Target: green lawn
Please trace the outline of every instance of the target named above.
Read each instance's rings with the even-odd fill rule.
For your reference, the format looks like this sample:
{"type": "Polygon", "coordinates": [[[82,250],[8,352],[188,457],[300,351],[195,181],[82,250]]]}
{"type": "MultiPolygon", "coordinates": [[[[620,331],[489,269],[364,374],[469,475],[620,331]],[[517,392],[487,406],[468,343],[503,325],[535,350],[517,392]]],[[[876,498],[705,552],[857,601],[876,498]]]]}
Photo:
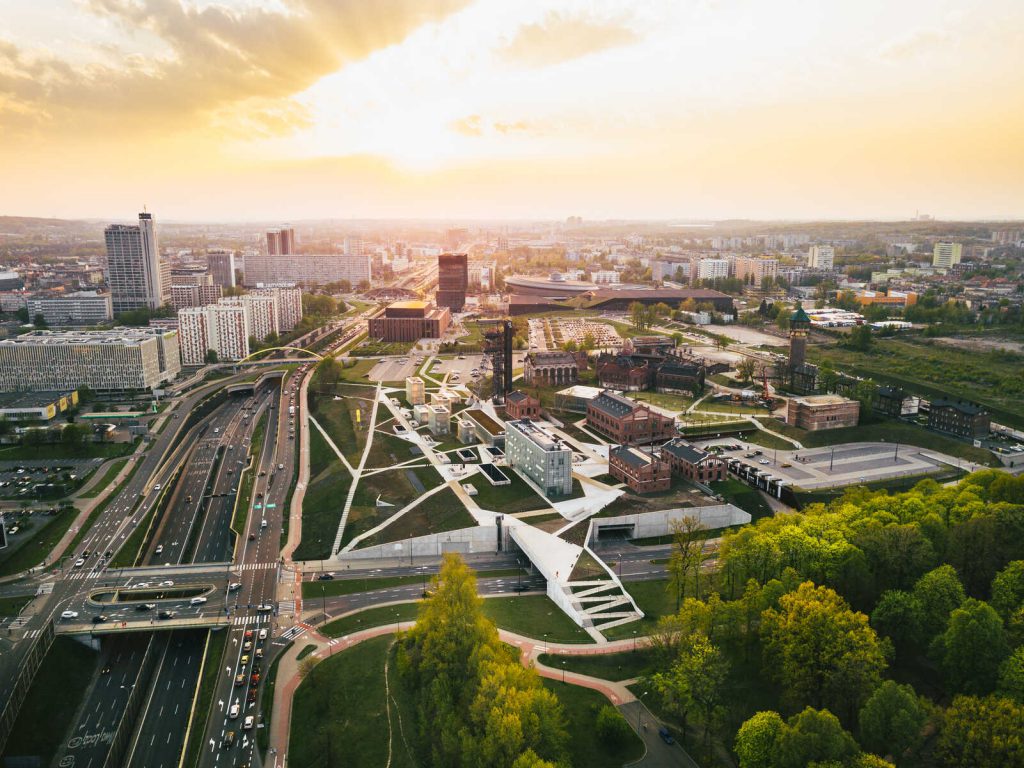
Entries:
{"type": "Polygon", "coordinates": [[[365,444],[376,389],[368,387],[340,387],[338,389],[340,400],[334,400],[334,393],[309,391],[309,408],[313,416],[351,463],[357,464],[365,444]],[[358,412],[359,427],[355,426],[358,412]]]}
{"type": "Polygon", "coordinates": [[[57,636],[38,672],[15,722],[4,751],[4,756],[40,756],[40,765],[49,765],[57,748],[61,744],[67,728],[86,691],[90,681],[97,668],[99,655],[96,651],[69,637],[57,636]]]}
{"type": "Polygon", "coordinates": [[[98,443],[88,442],[77,446],[58,443],[35,446],[11,446],[0,449],[0,461],[25,460],[110,458],[125,456],[132,452],[135,446],[131,443],[98,443]]]}
{"type": "Polygon", "coordinates": [[[659,618],[675,612],[675,599],[667,592],[667,578],[647,581],[634,581],[624,582],[623,586],[644,613],[644,617],[640,620],[612,627],[602,633],[609,640],[625,639],[646,636],[653,630],[659,618]]]}
{"type": "Polygon", "coordinates": [[[395,624],[397,629],[398,622],[414,621],[417,616],[418,602],[411,602],[394,605],[370,608],[332,621],[319,628],[320,633],[329,637],[339,637],[368,628],[381,626],[389,624],[395,624]]]}
{"type": "Polygon", "coordinates": [[[260,710],[265,727],[257,731],[257,744],[262,753],[265,753],[269,745],[269,732],[272,720],[273,710],[274,690],[276,686],[276,679],[281,659],[293,644],[289,642],[276,655],[263,681],[262,690],[260,694],[260,710]]]}
{"type": "Polygon", "coordinates": [[[367,457],[366,468],[379,468],[390,467],[399,463],[403,463],[412,459],[419,458],[425,462],[421,454],[417,457],[412,451],[415,446],[409,442],[385,431],[377,431],[374,436],[369,455],[367,457]]]}
{"type": "Polygon", "coordinates": [[[87,491],[80,494],[81,498],[93,498],[100,495],[107,487],[121,470],[127,462],[128,458],[122,458],[111,463],[97,483],[87,491]]]}
{"type": "MultiPolygon", "coordinates": [[[[360,479],[354,496],[342,541],[345,545],[359,535],[379,525],[402,508],[413,502],[425,492],[441,484],[441,476],[432,466],[417,467],[398,467],[392,470],[365,475],[360,479]],[[418,489],[409,477],[410,473],[416,478],[423,490],[418,489]],[[377,507],[377,498],[392,505],[388,507],[377,507]]],[[[413,510],[405,516],[411,517],[408,523],[404,518],[395,523],[397,533],[387,533],[377,534],[381,541],[394,541],[421,534],[409,531],[419,530],[416,521],[425,524],[425,519],[413,510]]],[[[459,502],[452,511],[464,510],[459,502]]],[[[439,530],[450,530],[443,527],[439,530]]]]}
{"type": "Polygon", "coordinates": [[[342,375],[342,379],[349,382],[365,384],[368,380],[368,373],[377,365],[377,360],[371,359],[361,359],[359,360],[353,360],[351,364],[343,366],[342,375]]]}
{"type": "Polygon", "coordinates": [[[737,436],[740,440],[766,448],[774,449],[791,450],[795,448],[795,445],[789,441],[759,429],[755,429],[741,435],[737,436]]]}
{"type": "MultiPolygon", "coordinates": [[[[401,744],[396,720],[393,735],[388,726],[388,712],[385,690],[384,667],[393,638],[386,636],[365,642],[345,651],[337,653],[316,665],[296,690],[291,717],[289,764],[316,768],[345,764],[356,766],[385,766],[388,762],[389,748],[401,744]]],[[[398,685],[397,671],[393,667],[390,672],[392,685],[398,685]]]]}
{"type": "Polygon", "coordinates": [[[352,477],[344,466],[338,461],[335,466],[311,480],[303,498],[302,511],[302,538],[294,553],[295,560],[315,560],[329,556],[335,538],[352,477]]]}
{"type": "Polygon", "coordinates": [[[46,558],[71,526],[77,515],[77,511],[73,508],[65,508],[63,512],[58,512],[47,522],[31,534],[31,539],[12,552],[0,562],[0,576],[6,576],[21,572],[38,565],[46,558]]]}
{"type": "Polygon", "coordinates": [[[729,478],[725,480],[711,483],[709,487],[716,493],[722,495],[727,502],[731,503],[750,514],[753,523],[763,517],[773,516],[772,510],[759,491],[734,478],[729,478]]]}
{"type": "Polygon", "coordinates": [[[796,439],[806,447],[818,447],[853,442],[877,442],[882,441],[905,444],[933,450],[988,466],[1002,466],[989,450],[974,447],[970,444],[906,422],[891,420],[860,425],[853,427],[815,431],[811,432],[791,426],[777,419],[762,419],[765,426],[772,430],[796,439]]]}
{"type": "Polygon", "coordinates": [[[232,519],[231,528],[237,535],[242,535],[245,529],[250,509],[253,501],[252,494],[256,478],[268,421],[268,413],[264,412],[255,426],[247,453],[251,458],[251,466],[244,469],[244,474],[241,481],[236,499],[235,511],[232,519]]]}
{"type": "Polygon", "coordinates": [[[478,474],[473,476],[467,481],[476,488],[478,492],[474,499],[479,506],[485,509],[510,514],[539,509],[550,508],[548,501],[536,493],[531,486],[510,468],[501,466],[501,471],[510,478],[511,484],[502,486],[494,486],[483,476],[478,474]]]}
{"type": "Polygon", "coordinates": [[[628,651],[617,653],[582,656],[578,655],[541,654],[539,658],[540,662],[550,667],[608,680],[619,681],[640,677],[654,671],[657,660],[654,652],[648,648],[640,648],[635,651],[628,651]]]}
{"type": "Polygon", "coordinates": [[[17,616],[20,612],[32,599],[31,595],[17,596],[0,598],[0,616],[17,616]]]}
{"type": "Polygon", "coordinates": [[[679,412],[684,411],[693,404],[694,398],[682,395],[667,393],[663,393],[652,391],[628,392],[628,397],[637,401],[657,406],[672,411],[679,412]]]}
{"type": "Polygon", "coordinates": [[[641,739],[631,730],[627,739],[622,744],[612,747],[597,739],[594,725],[600,708],[611,704],[606,697],[594,690],[543,678],[543,685],[558,697],[565,711],[569,736],[569,748],[572,764],[578,768],[619,768],[642,757],[645,749],[641,739]]]}
{"type": "MultiPolygon", "coordinates": [[[[425,577],[418,575],[337,579],[329,581],[307,581],[302,583],[302,593],[304,598],[331,597],[366,592],[411,584],[426,583],[428,586],[432,573],[425,577]]],[[[491,578],[517,576],[522,571],[514,568],[479,571],[476,574],[478,578],[491,578]]]]}
{"type": "Polygon", "coordinates": [[[315,426],[310,425],[309,434],[310,479],[316,478],[322,472],[334,463],[340,463],[340,460],[321,433],[315,426]]]}
{"type": "Polygon", "coordinates": [[[194,712],[192,724],[183,765],[197,766],[201,757],[203,740],[217,681],[228,633],[226,630],[208,632],[204,665],[194,712]]]}
{"type": "MultiPolygon", "coordinates": [[[[456,493],[450,488],[446,488],[425,499],[410,510],[401,517],[373,536],[362,541],[359,546],[364,547],[399,541],[414,537],[473,527],[477,526],[476,521],[463,505],[456,493]]],[[[398,507],[390,509],[381,509],[382,513],[394,513],[398,507]]],[[[351,539],[346,530],[346,539],[351,539]]]]}

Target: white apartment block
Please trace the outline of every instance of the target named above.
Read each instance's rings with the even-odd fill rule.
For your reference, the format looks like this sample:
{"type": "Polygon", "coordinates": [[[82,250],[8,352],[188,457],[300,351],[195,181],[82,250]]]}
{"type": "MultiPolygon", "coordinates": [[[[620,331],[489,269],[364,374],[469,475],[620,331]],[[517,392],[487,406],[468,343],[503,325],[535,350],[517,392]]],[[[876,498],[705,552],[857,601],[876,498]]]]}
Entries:
{"type": "Polygon", "coordinates": [[[272,335],[279,334],[277,302],[273,295],[250,294],[222,299],[220,304],[237,305],[246,307],[249,335],[261,341],[272,335]]]}
{"type": "Polygon", "coordinates": [[[406,382],[406,398],[411,406],[421,405],[425,403],[425,384],[422,378],[418,377],[407,377],[406,382]]]}
{"type": "Polygon", "coordinates": [[[434,435],[445,435],[450,434],[451,413],[449,409],[441,405],[428,405],[427,422],[429,431],[434,435]]]}
{"type": "Polygon", "coordinates": [[[533,480],[548,496],[557,495],[567,495],[572,493],[572,450],[556,437],[529,419],[506,421],[506,436],[505,451],[508,465],[521,471],[533,480]]]}
{"type": "Polygon", "coordinates": [[[763,279],[767,277],[775,278],[778,274],[779,260],[772,258],[757,258],[737,257],[734,262],[735,277],[745,282],[749,282],[756,286],[760,286],[763,279]]]}
{"type": "Polygon", "coordinates": [[[216,352],[218,361],[235,361],[246,357],[250,351],[249,345],[250,329],[247,310],[243,304],[220,303],[199,307],[185,308],[178,313],[182,363],[191,366],[204,364],[209,351],[216,352]]]}
{"type": "Polygon", "coordinates": [[[113,317],[113,306],[110,294],[87,291],[80,291],[61,296],[45,296],[29,298],[26,303],[30,321],[41,314],[49,326],[80,326],[97,325],[110,321],[113,317]]]}
{"type": "Polygon", "coordinates": [[[71,391],[86,386],[97,391],[132,390],[152,389],[174,379],[180,371],[181,365],[177,331],[146,328],[118,328],[106,331],[36,331],[0,341],[0,391],[51,390],[71,391]]]}
{"type": "Polygon", "coordinates": [[[614,270],[598,270],[591,272],[590,278],[592,283],[599,284],[616,284],[620,283],[620,273],[614,270]]]}
{"type": "Polygon", "coordinates": [[[834,265],[834,247],[827,245],[813,245],[809,247],[807,264],[809,268],[829,271],[833,269],[834,265]]]}
{"type": "Polygon", "coordinates": [[[355,288],[362,282],[371,282],[371,258],[367,255],[326,254],[322,255],[282,255],[252,254],[245,257],[245,285],[255,286],[261,283],[281,283],[288,282],[316,286],[346,280],[355,288]]]}
{"type": "Polygon", "coordinates": [[[276,300],[277,322],[280,334],[293,330],[299,323],[303,317],[302,302],[302,291],[292,283],[276,285],[261,285],[250,293],[254,295],[270,295],[276,300]]]}
{"type": "Polygon", "coordinates": [[[945,243],[938,242],[934,245],[933,254],[933,267],[941,269],[950,269],[952,266],[961,262],[962,250],[962,244],[953,242],[945,243]]]}
{"type": "Polygon", "coordinates": [[[729,276],[729,270],[730,262],[726,259],[702,259],[697,262],[697,280],[710,280],[726,278],[729,276]]]}
{"type": "Polygon", "coordinates": [[[170,303],[175,309],[179,310],[189,307],[197,307],[215,303],[223,297],[223,289],[221,285],[205,284],[172,284],[170,295],[170,303]]]}
{"type": "Polygon", "coordinates": [[[117,313],[141,308],[156,309],[168,302],[170,290],[170,265],[160,259],[156,232],[152,213],[139,213],[139,225],[111,225],[104,230],[107,255],[107,277],[112,299],[113,311],[117,313]]]}

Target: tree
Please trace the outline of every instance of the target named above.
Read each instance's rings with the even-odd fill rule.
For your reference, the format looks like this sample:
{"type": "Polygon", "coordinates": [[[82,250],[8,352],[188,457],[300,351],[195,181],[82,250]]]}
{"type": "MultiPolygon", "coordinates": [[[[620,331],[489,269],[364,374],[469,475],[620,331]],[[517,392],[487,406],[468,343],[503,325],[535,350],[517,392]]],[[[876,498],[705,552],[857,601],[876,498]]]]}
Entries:
{"type": "Polygon", "coordinates": [[[934,651],[938,658],[951,688],[958,692],[985,694],[993,690],[997,681],[1000,666],[1009,653],[1009,649],[1002,621],[994,609],[985,602],[970,598],[951,613],[946,631],[936,638],[934,651]]]}
{"type": "Polygon", "coordinates": [[[29,322],[29,313],[27,307],[19,307],[15,312],[17,319],[23,324],[27,325],[29,322]]]}
{"type": "Polygon", "coordinates": [[[614,750],[626,743],[632,733],[632,729],[619,711],[610,705],[604,705],[598,712],[595,724],[595,729],[598,739],[608,747],[614,750]]]}
{"type": "Polygon", "coordinates": [[[578,346],[575,340],[570,339],[563,342],[562,347],[563,350],[569,352],[574,352],[578,350],[578,346]]]}
{"type": "Polygon", "coordinates": [[[73,446],[79,446],[83,444],[90,431],[89,428],[83,425],[71,424],[66,424],[61,431],[61,442],[66,445],[73,446]]]}
{"type": "Polygon", "coordinates": [[[318,665],[319,659],[313,655],[309,655],[299,661],[298,670],[299,677],[302,679],[306,679],[312,673],[313,669],[318,665]]]}
{"type": "Polygon", "coordinates": [[[843,762],[856,756],[859,751],[858,747],[852,736],[844,730],[836,716],[827,710],[818,710],[808,707],[789,719],[780,734],[777,745],[777,759],[775,765],[779,768],[805,768],[812,763],[843,762]]]}
{"type": "Polygon", "coordinates": [[[1000,667],[998,685],[998,690],[1001,695],[1014,699],[1017,703],[1024,704],[1024,646],[1020,646],[1006,659],[1000,667]]]}
{"type": "Polygon", "coordinates": [[[579,348],[585,351],[590,351],[594,349],[596,345],[596,340],[592,332],[589,331],[584,334],[583,339],[579,348]]]}
{"type": "Polygon", "coordinates": [[[912,593],[920,608],[920,624],[923,638],[926,642],[945,629],[950,613],[965,600],[965,592],[954,568],[948,565],[943,565],[923,575],[915,584],[912,593]]]}
{"type": "Polygon", "coordinates": [[[679,655],[669,671],[651,676],[651,682],[667,710],[679,715],[684,735],[690,709],[698,709],[703,717],[705,746],[710,743],[710,735],[719,716],[718,712],[729,667],[728,662],[717,647],[702,632],[694,632],[680,644],[679,655]]]}
{"type": "Polygon", "coordinates": [[[774,768],[779,739],[784,728],[785,724],[780,715],[773,711],[761,711],[747,719],[738,730],[734,744],[734,748],[739,760],[740,768],[774,768]]]}
{"type": "Polygon", "coordinates": [[[941,765],[947,768],[958,768],[972,766],[998,766],[1002,768],[1024,768],[1024,730],[1020,727],[1024,719],[1024,705],[1018,704],[1007,698],[992,696],[981,698],[966,696],[957,696],[946,711],[943,726],[938,740],[937,753],[941,765]]]}
{"type": "Polygon", "coordinates": [[[217,351],[213,349],[208,349],[204,357],[204,362],[207,364],[217,364],[219,359],[217,351]]]}
{"type": "Polygon", "coordinates": [[[780,597],[779,610],[769,609],[764,612],[760,630],[768,669],[785,686],[787,698],[795,704],[805,702],[817,707],[827,706],[852,716],[878,683],[886,665],[882,646],[864,614],[853,612],[842,598],[833,590],[804,581],[795,592],[780,597]]]}
{"type": "Polygon", "coordinates": [[[918,645],[921,638],[921,627],[920,606],[915,598],[910,593],[898,590],[889,590],[883,593],[870,617],[871,626],[878,632],[892,641],[898,657],[907,657],[918,645]]]}
{"type": "Polygon", "coordinates": [[[889,680],[882,683],[868,699],[859,714],[859,724],[861,743],[866,749],[883,755],[890,754],[898,760],[909,751],[917,748],[923,741],[922,729],[928,717],[927,709],[911,687],[889,680]]]}
{"type": "Polygon", "coordinates": [[[629,306],[629,311],[632,325],[638,331],[645,331],[650,327],[654,319],[654,314],[652,309],[638,301],[634,301],[629,306]]]}
{"type": "Polygon", "coordinates": [[[342,365],[333,357],[328,357],[317,364],[315,373],[320,384],[334,386],[342,379],[343,373],[342,365]]]}
{"type": "Polygon", "coordinates": [[[48,325],[44,315],[41,313],[37,313],[33,319],[33,323],[36,328],[44,329],[48,327],[48,325]]]}
{"type": "Polygon", "coordinates": [[[991,604],[1004,619],[1008,618],[1012,613],[1024,603],[1024,560],[1016,560],[1011,562],[994,577],[991,587],[991,604]]]}
{"type": "Polygon", "coordinates": [[[740,381],[748,383],[752,381],[754,375],[756,370],[756,361],[753,359],[748,357],[744,357],[737,363],[736,368],[740,381]]]}
{"type": "MultiPolygon", "coordinates": [[[[670,521],[672,540],[672,547],[668,565],[669,578],[667,587],[674,592],[676,600],[676,611],[678,612],[682,598],[685,592],[686,581],[689,573],[694,570],[698,571],[695,578],[699,578],[699,569],[702,562],[706,536],[706,528],[696,517],[686,516],[681,519],[674,519],[670,521]]],[[[699,593],[694,595],[699,598],[699,593]]]]}

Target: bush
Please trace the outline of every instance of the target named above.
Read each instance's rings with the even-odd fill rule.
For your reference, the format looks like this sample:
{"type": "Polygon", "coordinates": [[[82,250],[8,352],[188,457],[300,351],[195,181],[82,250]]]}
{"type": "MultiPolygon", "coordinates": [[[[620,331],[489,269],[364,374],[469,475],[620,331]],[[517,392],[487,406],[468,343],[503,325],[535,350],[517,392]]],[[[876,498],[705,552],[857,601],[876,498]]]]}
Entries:
{"type": "Polygon", "coordinates": [[[596,730],[599,740],[610,748],[617,748],[623,745],[631,734],[631,729],[625,719],[619,711],[610,705],[605,705],[599,710],[596,720],[596,730]]]}

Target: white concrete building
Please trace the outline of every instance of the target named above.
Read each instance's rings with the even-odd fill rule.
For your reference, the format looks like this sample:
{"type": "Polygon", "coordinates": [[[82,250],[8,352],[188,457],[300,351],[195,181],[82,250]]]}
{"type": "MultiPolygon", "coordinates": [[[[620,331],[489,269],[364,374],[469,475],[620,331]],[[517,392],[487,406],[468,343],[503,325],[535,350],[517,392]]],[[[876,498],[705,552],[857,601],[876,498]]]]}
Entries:
{"type": "Polygon", "coordinates": [[[27,299],[26,305],[30,321],[41,314],[49,326],[97,325],[109,321],[113,318],[113,307],[111,295],[94,291],[81,291],[59,296],[40,296],[27,299]]]}
{"type": "Polygon", "coordinates": [[[617,284],[621,282],[619,272],[612,270],[597,270],[590,273],[591,282],[598,284],[617,284]]]}
{"type": "Polygon", "coordinates": [[[428,408],[427,420],[428,428],[433,435],[446,435],[450,433],[451,413],[449,409],[441,405],[430,405],[428,408]]]}
{"type": "Polygon", "coordinates": [[[710,280],[726,278],[729,276],[730,261],[726,259],[702,259],[697,262],[697,280],[710,280]]]}
{"type": "Polygon", "coordinates": [[[245,285],[252,286],[268,283],[297,283],[301,285],[322,285],[347,279],[354,289],[361,283],[371,281],[371,258],[367,255],[328,254],[318,255],[282,255],[252,254],[245,257],[245,285]]]}
{"type": "Polygon", "coordinates": [[[807,267],[814,269],[831,270],[834,268],[834,248],[829,245],[813,245],[809,247],[807,267]]]}
{"type": "Polygon", "coordinates": [[[424,404],[426,402],[425,395],[425,382],[419,377],[407,377],[406,382],[406,398],[409,404],[413,406],[424,404]]]}
{"type": "Polygon", "coordinates": [[[220,304],[239,305],[244,306],[248,315],[249,335],[261,341],[265,339],[272,334],[277,335],[279,331],[277,306],[276,299],[272,294],[259,294],[252,293],[239,296],[222,299],[220,304]]]}
{"type": "Polygon", "coordinates": [[[933,251],[933,266],[940,269],[950,269],[952,266],[961,262],[962,250],[962,244],[953,242],[945,243],[935,243],[933,251]]]}
{"type": "Polygon", "coordinates": [[[537,424],[529,419],[506,421],[506,431],[505,452],[509,466],[520,470],[534,481],[548,496],[557,495],[567,495],[572,493],[572,450],[551,433],[543,429],[537,424]]]}
{"type": "Polygon", "coordinates": [[[178,313],[183,365],[203,365],[209,351],[216,352],[218,361],[234,361],[246,357],[250,351],[249,345],[250,327],[245,305],[240,304],[217,303],[201,307],[185,308],[178,313]]]}
{"type": "Polygon", "coordinates": [[[262,284],[250,293],[254,295],[272,295],[276,301],[277,323],[280,333],[290,332],[299,324],[303,316],[302,303],[302,291],[292,283],[284,283],[280,284],[262,284]]]}
{"type": "Polygon", "coordinates": [[[148,328],[119,328],[107,331],[36,331],[0,341],[0,391],[45,390],[71,391],[86,386],[97,391],[152,389],[174,379],[180,371],[181,363],[177,331],[148,328]]]}

